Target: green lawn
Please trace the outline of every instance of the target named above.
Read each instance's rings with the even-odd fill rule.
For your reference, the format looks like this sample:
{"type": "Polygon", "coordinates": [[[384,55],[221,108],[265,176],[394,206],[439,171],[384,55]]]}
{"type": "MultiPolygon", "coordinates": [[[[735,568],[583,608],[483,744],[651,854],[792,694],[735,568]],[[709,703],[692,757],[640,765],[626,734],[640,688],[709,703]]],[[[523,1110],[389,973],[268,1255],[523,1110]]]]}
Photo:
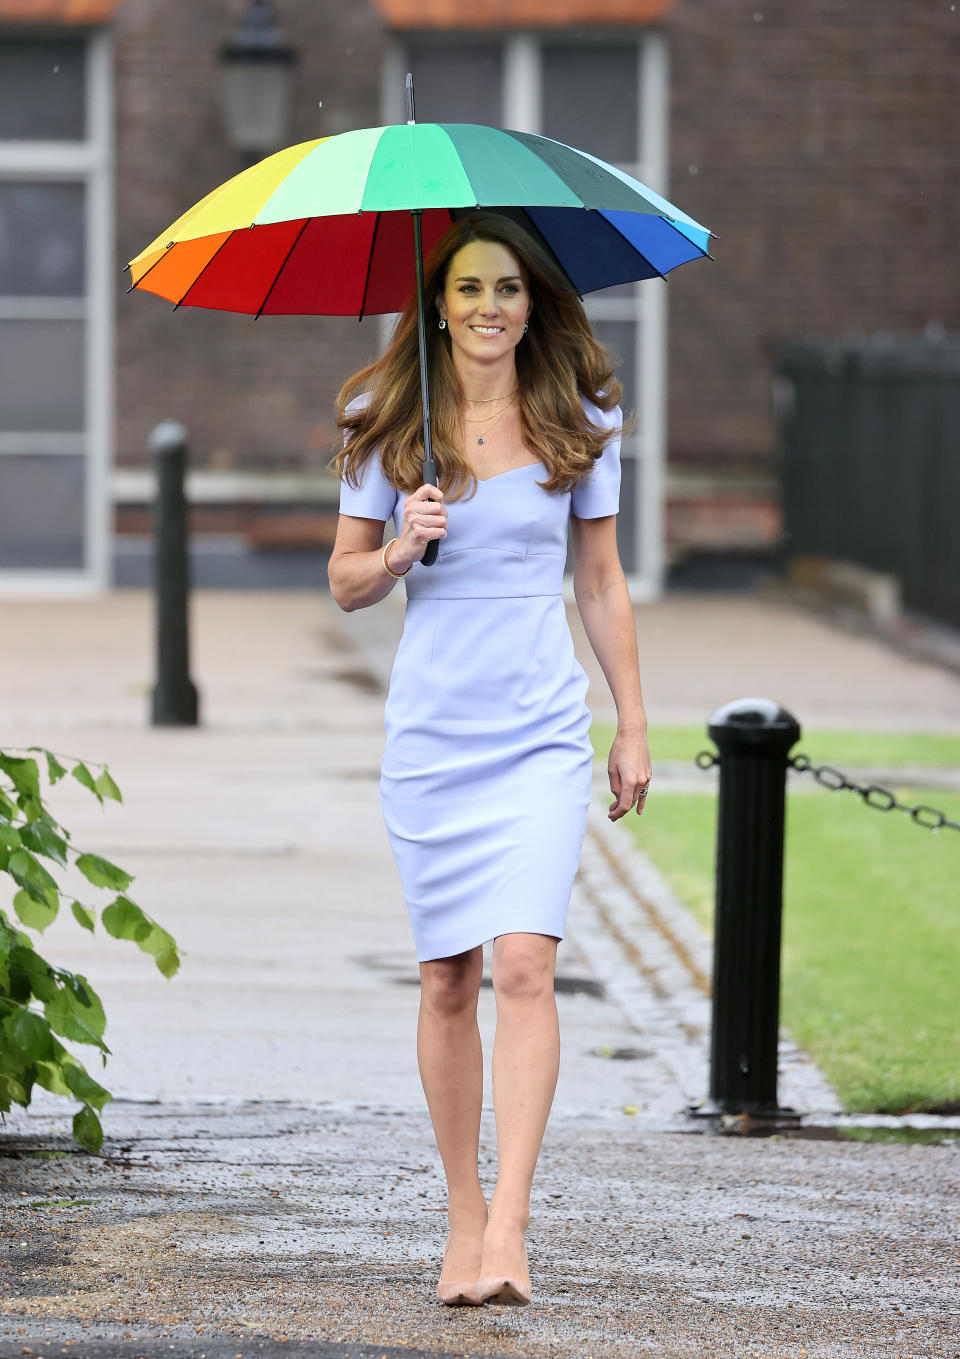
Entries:
{"type": "MultiPolygon", "coordinates": [[[[803,731],[795,750],[808,755],[817,764],[842,765],[846,763],[861,765],[914,763],[939,767],[960,765],[960,735],[925,732],[870,732],[821,728],[803,731]]],[[[649,732],[651,758],[655,767],[657,759],[692,760],[698,751],[713,748],[704,723],[702,727],[658,725],[649,732]]],[[[594,722],[591,729],[595,750],[605,763],[615,731],[613,724],[594,722]]]]}
{"type": "MultiPolygon", "coordinates": [[[[901,1112],[960,1099],[960,832],[931,833],[900,812],[879,813],[865,806],[856,794],[815,789],[789,798],[785,862],[781,1016],[790,1033],[820,1064],[848,1109],[901,1112]]],[[[633,835],[708,931],[712,929],[716,799],[712,793],[672,793],[657,790],[642,818],[632,814],[616,827],[633,835]]],[[[954,738],[821,731],[798,746],[815,760],[833,763],[874,762],[931,762],[957,746],[954,738]]],[[[689,758],[709,742],[691,729],[659,729],[650,742],[655,775],[657,758],[689,758]]],[[[899,800],[928,802],[960,822],[959,794],[894,786],[899,800]]],[[[610,733],[594,728],[599,759],[606,760],[610,733]]]]}

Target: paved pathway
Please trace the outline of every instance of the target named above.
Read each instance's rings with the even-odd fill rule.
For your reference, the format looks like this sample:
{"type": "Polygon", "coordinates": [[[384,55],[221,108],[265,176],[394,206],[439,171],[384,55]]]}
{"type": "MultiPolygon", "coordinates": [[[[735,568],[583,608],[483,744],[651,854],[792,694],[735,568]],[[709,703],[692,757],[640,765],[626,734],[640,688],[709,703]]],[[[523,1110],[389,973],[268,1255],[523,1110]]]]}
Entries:
{"type": "MultiPolygon", "coordinates": [[[[600,804],[588,829],[557,980],[564,1048],[560,1084],[538,1174],[530,1239],[536,1306],[451,1313],[431,1301],[444,1233],[442,1181],[415,1065],[416,969],[402,900],[376,798],[383,698],[370,657],[396,636],[397,605],[343,616],[323,595],[198,592],[193,601],[194,676],[201,690],[203,725],[193,731],[145,725],[152,667],[150,597],[133,591],[68,605],[0,603],[7,652],[0,708],[4,745],[48,744],[62,753],[109,761],[126,800],[103,808],[68,779],[51,798],[77,845],[108,855],[137,875],[130,891],[183,945],[183,968],[169,983],[137,949],[58,919],[40,945],[57,963],[87,974],[105,1001],[111,1057],[104,1072],[77,1050],[117,1097],[104,1110],[106,1139],[99,1157],[78,1153],[68,1137],[71,1106],[41,1090],[29,1111],[14,1109],[0,1135],[0,1217],[3,1233],[0,1354],[345,1355],[436,1352],[482,1356],[840,1356],[954,1355],[960,1307],[955,1255],[957,1147],[705,1135],[684,1110],[705,1093],[705,1036],[709,951],[695,924],[600,804]]],[[[683,707],[664,703],[670,676],[647,648],[651,721],[711,707],[744,691],[731,667],[721,681],[686,673],[683,707]]],[[[825,1118],[834,1098],[814,1067],[784,1039],[781,1098],[825,1118]]],[[[655,608],[659,634],[711,636],[717,599],[655,608]]],[[[960,714],[960,684],[913,662],[913,694],[930,696],[945,728],[960,714]]],[[[843,697],[844,635],[821,626],[816,643],[832,683],[830,711],[854,713],[855,696],[843,697]]],[[[772,613],[739,600],[744,635],[771,642],[772,613]]],[[[495,1170],[492,1111],[485,1107],[482,1156],[487,1187],[495,1170]]],[[[898,718],[898,658],[875,709],[898,718]]],[[[491,991],[483,988],[480,1015],[488,1063],[494,1017],[491,991]]],[[[791,617],[774,640],[788,655],[791,617]]]]}

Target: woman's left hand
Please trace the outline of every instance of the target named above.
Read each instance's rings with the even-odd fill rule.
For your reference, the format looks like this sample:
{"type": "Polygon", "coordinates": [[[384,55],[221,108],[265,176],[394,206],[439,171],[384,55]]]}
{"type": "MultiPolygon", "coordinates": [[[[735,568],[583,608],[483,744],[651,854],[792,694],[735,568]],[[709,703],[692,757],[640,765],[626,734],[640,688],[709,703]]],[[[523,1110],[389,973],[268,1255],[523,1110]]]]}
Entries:
{"type": "Polygon", "coordinates": [[[618,731],[611,748],[608,764],[610,786],[616,800],[609,808],[608,815],[612,821],[616,821],[629,812],[636,802],[637,815],[643,814],[646,798],[645,790],[652,776],[651,764],[645,731],[618,731]]]}

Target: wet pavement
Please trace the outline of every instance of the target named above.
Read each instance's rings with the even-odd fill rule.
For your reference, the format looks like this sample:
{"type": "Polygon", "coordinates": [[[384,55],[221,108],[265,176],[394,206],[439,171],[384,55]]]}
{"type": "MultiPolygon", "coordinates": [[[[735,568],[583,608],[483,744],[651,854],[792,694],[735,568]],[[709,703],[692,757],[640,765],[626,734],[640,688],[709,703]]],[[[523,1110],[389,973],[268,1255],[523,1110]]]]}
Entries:
{"type": "MultiPolygon", "coordinates": [[[[104,807],[67,779],[50,800],[76,842],[136,873],[130,895],[174,933],[184,952],[180,974],[167,982],[135,947],[57,920],[37,946],[57,963],[88,975],[106,1005],[111,1056],[103,1071],[80,1046],[72,1049],[116,1096],[104,1109],[105,1143],[96,1156],[79,1149],[68,1134],[74,1105],[39,1089],[29,1111],[14,1108],[0,1134],[0,1355],[333,1356],[623,1357],[960,1356],[960,1118],[933,1120],[934,1144],[858,1140],[821,1073],[782,1033],[779,1096],[802,1113],[801,1135],[746,1136],[734,1119],[723,1131],[687,1112],[705,1096],[710,944],[624,830],[605,819],[602,768],[560,958],[557,986],[563,1044],[560,1082],[536,1177],[529,1245],[535,1302],[528,1308],[441,1309],[433,1295],[446,1228],[441,1170],[415,1066],[417,968],[376,794],[383,737],[381,680],[399,618],[395,605],[344,616],[323,595],[196,592],[193,604],[194,676],[201,691],[201,728],[155,730],[144,723],[152,670],[150,597],[130,590],[68,605],[0,603],[5,628],[32,636],[8,658],[0,710],[4,746],[35,744],[109,763],[126,801],[104,807]]],[[[815,639],[823,667],[806,699],[790,673],[794,703],[843,717],[859,700],[844,691],[844,665],[877,666],[878,685],[865,709],[895,727],[903,691],[930,702],[945,730],[960,718],[960,681],[911,660],[861,655],[861,643],[823,625],[815,639]]],[[[817,629],[765,604],[687,597],[640,614],[648,635],[710,639],[719,607],[739,616],[744,643],[763,636],[786,657],[817,629]]],[[[759,689],[745,651],[742,685],[728,656],[720,680],[680,672],[682,656],[653,664],[647,704],[653,724],[759,689]]],[[[486,1189],[495,1177],[495,1137],[487,1080],[481,1155],[486,1189]]],[[[488,984],[479,1001],[487,1069],[495,1013],[488,984]]],[[[90,902],[90,886],[62,874],[90,902]]],[[[608,716],[595,684],[594,713],[608,716]]]]}

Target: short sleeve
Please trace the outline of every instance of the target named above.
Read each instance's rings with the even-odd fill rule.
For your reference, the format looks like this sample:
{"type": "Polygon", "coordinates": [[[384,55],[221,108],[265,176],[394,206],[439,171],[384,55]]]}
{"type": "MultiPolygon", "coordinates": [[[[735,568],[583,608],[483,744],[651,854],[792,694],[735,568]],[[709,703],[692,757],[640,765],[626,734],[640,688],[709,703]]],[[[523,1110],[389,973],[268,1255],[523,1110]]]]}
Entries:
{"type": "MultiPolygon", "coordinates": [[[[600,457],[572,491],[571,502],[571,512],[579,518],[596,518],[618,513],[621,474],[620,461],[621,435],[617,432],[611,436],[600,457]]],[[[622,409],[618,404],[612,411],[604,412],[591,403],[585,403],[591,420],[596,424],[604,424],[610,429],[618,431],[622,421],[622,409]]]]}
{"type": "MultiPolygon", "coordinates": [[[[349,484],[345,478],[341,478],[339,510],[341,514],[376,519],[384,522],[393,516],[397,503],[399,492],[386,478],[381,467],[378,450],[374,449],[358,473],[360,484],[356,488],[349,484]]],[[[347,411],[359,408],[369,397],[369,393],[363,393],[348,404],[347,411]]]]}

